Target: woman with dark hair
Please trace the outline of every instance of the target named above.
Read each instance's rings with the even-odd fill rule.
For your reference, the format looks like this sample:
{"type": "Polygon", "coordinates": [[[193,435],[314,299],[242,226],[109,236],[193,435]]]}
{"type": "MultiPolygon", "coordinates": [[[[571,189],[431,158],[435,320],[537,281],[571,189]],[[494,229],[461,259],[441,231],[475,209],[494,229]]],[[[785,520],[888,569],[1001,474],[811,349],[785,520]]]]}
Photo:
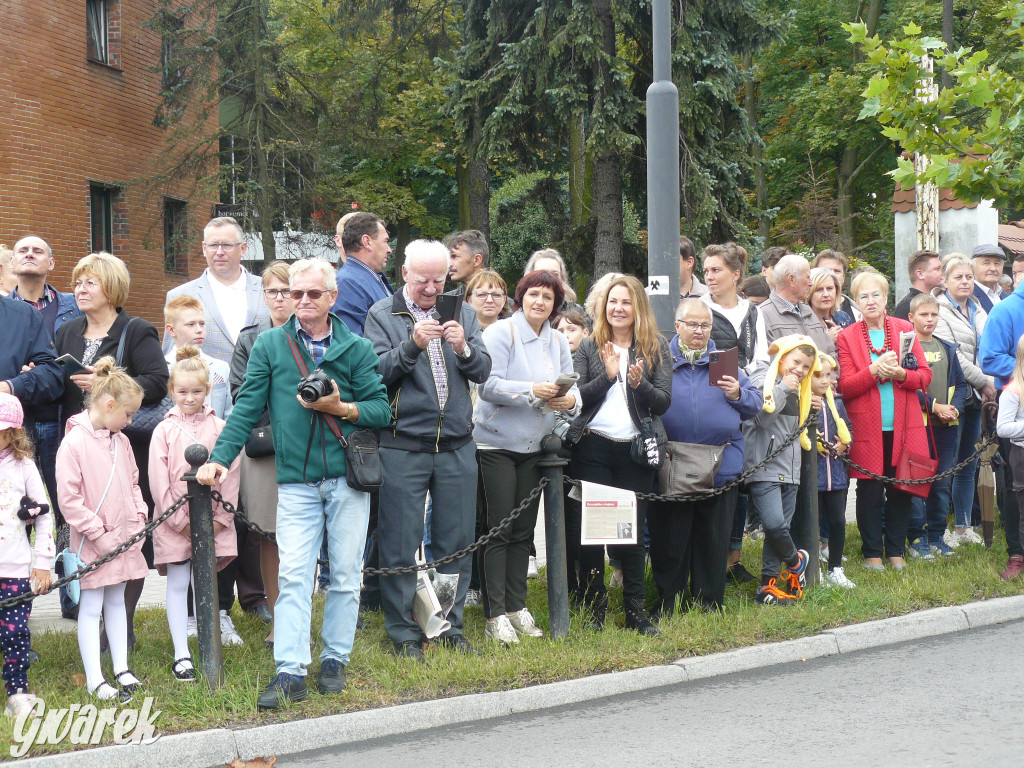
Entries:
{"type": "MultiPolygon", "coordinates": [[[[521,279],[516,287],[514,315],[489,326],[482,336],[492,361],[490,376],[479,388],[474,414],[474,429],[487,512],[487,528],[493,528],[527,497],[540,481],[541,440],[555,427],[555,411],[573,417],[580,409],[580,395],[575,383],[563,392],[555,382],[559,375],[573,373],[572,358],[566,338],[551,327],[550,321],[565,298],[560,280],[543,271],[533,271],[521,279]]],[[[517,517],[509,529],[489,542],[483,556],[482,579],[486,635],[505,645],[519,643],[519,635],[537,637],[543,635],[526,606],[527,572],[531,536],[536,522],[538,505],[536,501],[517,517]]]]}
{"type": "MultiPolygon", "coordinates": [[[[634,277],[623,274],[607,282],[595,298],[594,331],[578,348],[573,358],[582,399],[582,411],[570,427],[567,438],[573,446],[570,477],[638,492],[650,492],[654,485],[656,470],[631,459],[631,443],[638,434],[641,420],[650,418],[652,428],[664,438],[661,416],[669,407],[672,389],[671,358],[666,340],[661,336],[643,285],[634,277]]],[[[603,628],[607,605],[604,546],[579,546],[581,521],[576,507],[566,517],[567,563],[579,560],[579,583],[575,602],[588,606],[595,626],[603,628]]],[[[659,633],[646,615],[644,595],[645,556],[641,537],[636,544],[609,546],[609,554],[621,562],[627,628],[652,636],[659,633]]],[[[636,532],[644,531],[645,502],[638,502],[636,532]]]]}
{"type": "MultiPolygon", "coordinates": [[[[914,333],[914,326],[905,320],[886,315],[889,281],[878,272],[863,272],[854,279],[851,292],[864,319],[843,330],[837,340],[840,370],[838,388],[843,396],[855,438],[849,452],[851,461],[878,475],[893,477],[903,451],[908,450],[928,457],[930,450],[917,391],[928,388],[932,375],[919,340],[915,338],[912,345],[913,362],[899,357],[900,333],[914,333]]],[[[897,485],[888,486],[851,467],[850,476],[858,479],[856,499],[856,518],[861,535],[865,569],[883,571],[883,549],[893,567],[899,570],[905,566],[904,555],[912,496],[897,485]]]]}
{"type": "MultiPolygon", "coordinates": [[[[155,405],[168,395],[169,372],[155,326],[141,318],[129,316],[124,307],[129,294],[130,278],[126,263],[111,254],[102,252],[87,255],[72,270],[72,280],[76,302],[84,315],[63,323],[54,341],[57,355],[70,354],[86,366],[88,372],[65,376],[65,386],[61,409],[62,430],[69,418],[85,410],[85,401],[95,382],[93,364],[104,356],[116,357],[118,363],[143,390],[142,406],[155,405]]],[[[133,620],[136,606],[141,596],[144,578],[126,582],[125,603],[128,621],[129,648],[134,646],[133,620]]],[[[128,437],[138,467],[148,467],[151,435],[132,432],[128,437]]],[[[139,472],[139,483],[145,502],[152,513],[153,501],[149,486],[148,472],[139,472]]],[[[151,543],[147,541],[144,550],[149,566],[153,567],[151,543]]]]}

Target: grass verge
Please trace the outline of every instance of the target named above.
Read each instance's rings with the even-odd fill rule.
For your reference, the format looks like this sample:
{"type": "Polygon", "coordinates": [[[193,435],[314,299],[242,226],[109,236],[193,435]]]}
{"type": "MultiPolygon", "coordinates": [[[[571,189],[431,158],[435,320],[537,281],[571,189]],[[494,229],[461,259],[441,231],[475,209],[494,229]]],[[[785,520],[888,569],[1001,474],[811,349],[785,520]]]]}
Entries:
{"type": "MultiPolygon", "coordinates": [[[[136,618],[137,645],[129,661],[134,672],[144,681],[162,713],[157,721],[158,732],[168,734],[218,727],[243,727],[388,706],[406,702],[513,688],[665,663],[690,655],[703,655],[739,647],[806,636],[830,628],[935,607],[1024,593],[1024,581],[1002,582],[997,575],[1006,563],[1005,544],[1000,537],[991,550],[978,546],[962,546],[954,557],[933,562],[909,561],[906,571],[865,572],[860,556],[851,554],[845,571],[859,586],[849,591],[821,586],[808,589],[796,606],[768,608],[754,604],[754,585],[728,586],[724,611],[710,614],[692,610],[661,621],[659,638],[644,638],[624,628],[619,589],[611,589],[608,625],[601,633],[588,632],[574,614],[570,636],[563,641],[531,640],[509,649],[500,649],[485,640],[480,607],[467,608],[464,634],[485,653],[482,658],[467,658],[442,649],[429,649],[424,665],[394,657],[379,613],[366,614],[366,627],[357,632],[348,673],[348,689],[341,696],[320,696],[311,684],[309,700],[268,714],[256,711],[256,699],[274,674],[273,658],[262,642],[267,629],[258,618],[235,610],[233,617],[245,646],[224,648],[225,685],[217,691],[209,691],[204,684],[189,685],[176,682],[171,675],[172,647],[163,610],[141,610],[136,618]]],[[[43,658],[30,672],[31,689],[52,708],[92,703],[84,688],[72,679],[82,669],[75,634],[42,634],[33,637],[33,646],[43,658]]],[[[530,581],[528,604],[542,628],[547,629],[546,587],[543,580],[530,581]]],[[[0,717],[0,760],[9,760],[14,721],[0,717]]],[[[751,572],[759,572],[760,543],[747,541],[742,561],[751,572]]],[[[34,746],[27,756],[71,751],[75,746],[65,744],[34,746]]],[[[860,539],[855,526],[848,526],[847,553],[859,553],[860,539]]],[[[323,614],[323,597],[314,598],[313,627],[318,628],[323,614]]],[[[316,674],[319,641],[312,652],[311,676],[316,674]]],[[[108,681],[113,679],[109,659],[103,660],[108,681]]]]}

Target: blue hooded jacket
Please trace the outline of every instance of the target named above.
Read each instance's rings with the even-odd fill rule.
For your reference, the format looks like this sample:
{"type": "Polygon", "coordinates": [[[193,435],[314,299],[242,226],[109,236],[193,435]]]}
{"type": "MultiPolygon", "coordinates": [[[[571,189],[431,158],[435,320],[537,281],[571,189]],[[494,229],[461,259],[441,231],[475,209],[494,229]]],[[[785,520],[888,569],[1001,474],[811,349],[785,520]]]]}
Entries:
{"type": "Polygon", "coordinates": [[[1024,281],[1022,281],[1011,295],[991,308],[980,340],[978,362],[984,373],[996,378],[996,389],[1002,389],[1012,377],[1015,365],[1017,342],[1024,333],[1024,281]]]}
{"type": "Polygon", "coordinates": [[[715,487],[720,487],[736,478],[743,469],[743,437],[740,427],[741,422],[756,415],[763,408],[763,395],[750,381],[744,372],[739,370],[740,399],[734,402],[727,399],[723,391],[709,383],[709,352],[716,350],[713,342],[709,340],[707,352],[692,365],[683,358],[679,349],[679,339],[676,335],[669,344],[672,361],[672,395],[670,408],[661,416],[669,441],[714,445],[729,444],[723,453],[722,463],[714,481],[715,487]]]}

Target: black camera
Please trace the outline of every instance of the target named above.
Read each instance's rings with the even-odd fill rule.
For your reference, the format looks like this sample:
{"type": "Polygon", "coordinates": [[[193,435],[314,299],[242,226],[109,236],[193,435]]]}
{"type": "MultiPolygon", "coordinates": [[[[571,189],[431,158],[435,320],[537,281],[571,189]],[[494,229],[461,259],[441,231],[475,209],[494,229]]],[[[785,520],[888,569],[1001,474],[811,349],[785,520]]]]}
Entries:
{"type": "Polygon", "coordinates": [[[313,403],[332,392],[333,386],[330,378],[325,372],[319,369],[315,369],[310,375],[301,379],[297,386],[297,390],[298,394],[303,401],[307,403],[313,403]]]}

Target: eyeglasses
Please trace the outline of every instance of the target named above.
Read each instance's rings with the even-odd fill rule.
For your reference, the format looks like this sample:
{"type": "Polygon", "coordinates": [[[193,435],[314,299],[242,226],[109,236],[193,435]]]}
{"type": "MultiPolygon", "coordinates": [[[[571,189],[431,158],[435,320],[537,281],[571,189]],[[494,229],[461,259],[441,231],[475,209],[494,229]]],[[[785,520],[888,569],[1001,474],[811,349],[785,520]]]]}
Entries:
{"type": "Polygon", "coordinates": [[[290,289],[264,289],[263,292],[264,296],[268,299],[274,300],[280,298],[290,296],[290,289]]]}
{"type": "Polygon", "coordinates": [[[230,250],[241,245],[241,242],[204,242],[205,247],[212,251],[225,250],[230,250]]]}
{"type": "Polygon", "coordinates": [[[503,292],[499,291],[494,292],[476,291],[474,293],[475,298],[484,301],[488,299],[495,301],[499,301],[507,295],[503,292]]]}
{"type": "Polygon", "coordinates": [[[101,286],[98,281],[91,279],[86,280],[78,280],[73,285],[74,290],[84,289],[92,291],[101,286]]]}
{"type": "Polygon", "coordinates": [[[688,330],[693,331],[699,330],[703,332],[709,331],[712,327],[712,323],[698,323],[690,321],[677,320],[676,323],[684,325],[688,330]]]}
{"type": "Polygon", "coordinates": [[[311,300],[315,301],[319,300],[327,291],[316,289],[310,290],[292,290],[288,293],[292,299],[297,302],[301,301],[305,295],[311,300]]]}

